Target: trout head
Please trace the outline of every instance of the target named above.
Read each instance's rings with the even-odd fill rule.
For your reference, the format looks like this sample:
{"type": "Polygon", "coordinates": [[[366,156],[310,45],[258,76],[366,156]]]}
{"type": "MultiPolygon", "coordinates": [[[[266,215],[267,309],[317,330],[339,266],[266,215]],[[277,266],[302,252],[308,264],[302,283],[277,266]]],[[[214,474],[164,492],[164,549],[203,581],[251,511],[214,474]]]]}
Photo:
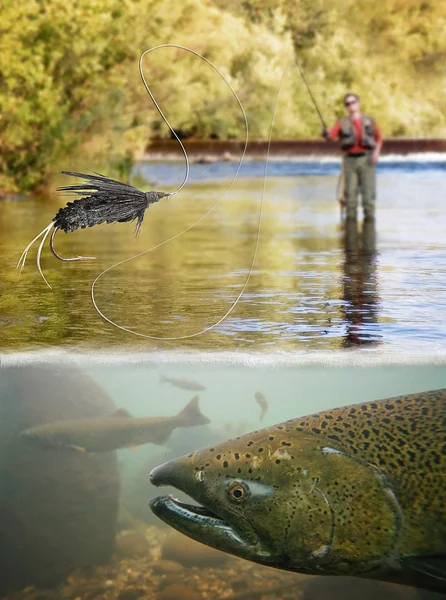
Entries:
{"type": "Polygon", "coordinates": [[[46,448],[51,448],[66,445],[70,441],[62,434],[57,429],[53,430],[48,424],[43,426],[37,426],[25,430],[20,433],[20,437],[27,442],[46,448]]]}
{"type": "Polygon", "coordinates": [[[394,555],[402,524],[401,510],[384,476],[377,468],[310,432],[298,431],[287,423],[258,431],[168,462],[154,469],[149,476],[155,486],[171,485],[193,498],[199,505],[186,504],[169,495],[149,500],[150,509],[161,519],[187,536],[222,551],[259,563],[287,570],[311,574],[361,575],[384,566],[394,555]]]}

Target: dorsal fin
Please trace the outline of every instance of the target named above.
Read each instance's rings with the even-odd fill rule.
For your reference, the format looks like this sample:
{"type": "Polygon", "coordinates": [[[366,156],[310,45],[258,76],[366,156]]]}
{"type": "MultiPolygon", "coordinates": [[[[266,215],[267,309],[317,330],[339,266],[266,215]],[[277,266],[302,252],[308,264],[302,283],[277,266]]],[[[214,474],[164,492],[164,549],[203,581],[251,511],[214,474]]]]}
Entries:
{"type": "Polygon", "coordinates": [[[127,418],[132,418],[132,415],[124,408],[120,408],[118,409],[110,415],[110,417],[127,418]]]}
{"type": "Polygon", "coordinates": [[[211,422],[210,420],[202,414],[199,408],[199,399],[198,394],[192,398],[192,400],[177,414],[176,418],[182,421],[182,427],[196,426],[201,425],[205,425],[211,422]]]}

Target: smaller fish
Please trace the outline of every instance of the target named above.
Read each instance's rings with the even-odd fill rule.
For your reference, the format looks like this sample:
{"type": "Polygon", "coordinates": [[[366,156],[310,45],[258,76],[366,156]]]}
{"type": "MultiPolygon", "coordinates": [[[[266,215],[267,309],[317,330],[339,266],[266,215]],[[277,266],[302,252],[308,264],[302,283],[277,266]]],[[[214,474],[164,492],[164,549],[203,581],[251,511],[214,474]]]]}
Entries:
{"type": "Polygon", "coordinates": [[[255,395],[256,400],[260,407],[261,408],[260,421],[262,421],[264,417],[268,410],[268,402],[264,395],[260,392],[256,392],[255,395]]]}
{"type": "Polygon", "coordinates": [[[180,427],[190,427],[209,424],[210,420],[201,413],[198,403],[200,399],[196,395],[186,406],[183,410],[173,417],[134,418],[124,409],[119,409],[109,417],[58,421],[27,429],[21,432],[21,437],[45,447],[68,447],[78,451],[87,452],[101,452],[127,448],[149,443],[163,445],[170,436],[173,430],[180,427]]]}
{"type": "Polygon", "coordinates": [[[202,391],[206,389],[206,386],[196,381],[184,378],[180,378],[170,377],[164,375],[160,375],[160,384],[166,382],[171,384],[181,389],[191,391],[202,391]]]}

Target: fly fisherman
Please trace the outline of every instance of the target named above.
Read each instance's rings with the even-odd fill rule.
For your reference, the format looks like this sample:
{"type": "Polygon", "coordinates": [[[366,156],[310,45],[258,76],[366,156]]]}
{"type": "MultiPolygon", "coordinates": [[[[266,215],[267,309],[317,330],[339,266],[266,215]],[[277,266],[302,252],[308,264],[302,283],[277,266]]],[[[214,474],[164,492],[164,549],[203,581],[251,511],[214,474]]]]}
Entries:
{"type": "Polygon", "coordinates": [[[382,135],[373,118],[367,115],[362,115],[360,111],[359,95],[349,93],[344,96],[344,105],[348,112],[348,116],[341,118],[331,129],[323,128],[322,136],[327,140],[339,140],[341,148],[344,153],[343,163],[344,181],[344,189],[343,198],[345,205],[347,219],[357,219],[358,192],[361,192],[363,211],[365,220],[375,219],[376,179],[376,166],[382,146],[382,135]]]}

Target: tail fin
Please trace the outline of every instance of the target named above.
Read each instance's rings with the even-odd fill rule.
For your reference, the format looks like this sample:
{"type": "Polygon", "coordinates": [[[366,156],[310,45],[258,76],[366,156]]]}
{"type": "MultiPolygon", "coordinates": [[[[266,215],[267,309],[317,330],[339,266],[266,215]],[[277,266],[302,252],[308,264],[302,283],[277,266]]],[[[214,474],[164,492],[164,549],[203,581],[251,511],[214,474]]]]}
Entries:
{"type": "Polygon", "coordinates": [[[161,384],[167,382],[167,378],[162,374],[160,374],[159,383],[161,384]]]}
{"type": "Polygon", "coordinates": [[[180,422],[182,427],[189,427],[209,424],[210,420],[202,414],[199,408],[199,399],[198,394],[187,404],[183,410],[179,412],[176,418],[180,422]]]}

